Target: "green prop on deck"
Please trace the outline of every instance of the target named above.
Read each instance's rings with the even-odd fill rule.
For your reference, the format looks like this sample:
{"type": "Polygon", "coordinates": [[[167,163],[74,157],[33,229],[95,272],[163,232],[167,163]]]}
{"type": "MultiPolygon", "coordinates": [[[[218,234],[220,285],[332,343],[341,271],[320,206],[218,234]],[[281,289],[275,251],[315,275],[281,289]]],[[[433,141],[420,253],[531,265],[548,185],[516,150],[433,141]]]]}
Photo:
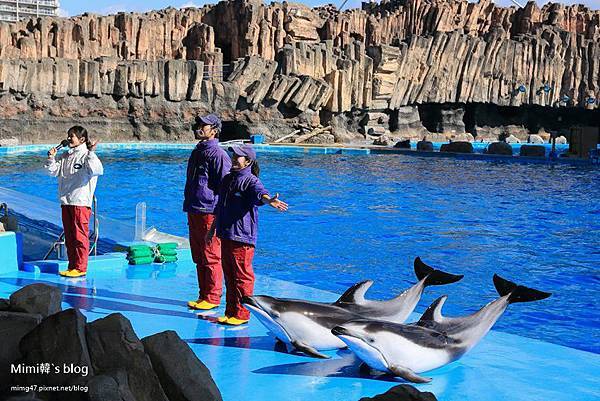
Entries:
{"type": "Polygon", "coordinates": [[[168,263],[175,262],[178,260],[176,256],[168,256],[160,255],[162,256],[158,256],[155,258],[155,262],[160,263],[168,263]]]}
{"type": "Polygon", "coordinates": [[[133,258],[129,258],[129,264],[134,265],[150,264],[154,262],[155,258],[152,256],[147,256],[145,257],[133,258]]]}
{"type": "Polygon", "coordinates": [[[149,247],[145,247],[147,248],[142,248],[130,249],[128,253],[128,256],[132,258],[149,257],[154,256],[154,251],[149,247]]]}
{"type": "Polygon", "coordinates": [[[145,250],[152,249],[149,245],[139,244],[141,245],[132,245],[130,246],[126,249],[128,252],[133,251],[145,250]]]}
{"type": "Polygon", "coordinates": [[[176,243],[160,243],[162,244],[158,244],[157,249],[162,253],[164,252],[162,251],[172,250],[176,250],[178,246],[178,244],[176,243]]]}
{"type": "Polygon", "coordinates": [[[167,256],[177,256],[177,251],[173,250],[162,250],[164,251],[159,251],[160,255],[167,256]]]}

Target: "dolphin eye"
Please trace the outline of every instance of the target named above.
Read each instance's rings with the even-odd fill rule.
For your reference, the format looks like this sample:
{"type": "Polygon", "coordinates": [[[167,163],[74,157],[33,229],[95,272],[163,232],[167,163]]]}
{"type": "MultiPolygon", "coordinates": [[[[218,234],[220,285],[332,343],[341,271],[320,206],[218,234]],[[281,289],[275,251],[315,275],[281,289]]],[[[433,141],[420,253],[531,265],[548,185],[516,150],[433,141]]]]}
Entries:
{"type": "Polygon", "coordinates": [[[368,342],[369,341],[371,343],[375,343],[375,339],[373,338],[369,338],[368,342]]]}

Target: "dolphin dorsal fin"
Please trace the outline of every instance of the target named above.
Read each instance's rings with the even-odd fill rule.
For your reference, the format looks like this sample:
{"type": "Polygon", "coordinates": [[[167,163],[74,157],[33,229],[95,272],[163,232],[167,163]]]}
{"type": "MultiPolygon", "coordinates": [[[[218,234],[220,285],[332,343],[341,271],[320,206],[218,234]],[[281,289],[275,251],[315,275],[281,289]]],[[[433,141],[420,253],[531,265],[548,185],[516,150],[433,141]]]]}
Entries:
{"type": "Polygon", "coordinates": [[[419,322],[428,321],[440,322],[443,318],[442,313],[441,315],[441,310],[448,296],[444,295],[435,300],[427,309],[423,314],[419,320],[419,322]]]}
{"type": "Polygon", "coordinates": [[[345,293],[334,303],[337,304],[344,303],[361,304],[365,303],[365,295],[369,288],[372,286],[373,282],[372,280],[366,280],[355,284],[351,287],[346,290],[345,293]]]}

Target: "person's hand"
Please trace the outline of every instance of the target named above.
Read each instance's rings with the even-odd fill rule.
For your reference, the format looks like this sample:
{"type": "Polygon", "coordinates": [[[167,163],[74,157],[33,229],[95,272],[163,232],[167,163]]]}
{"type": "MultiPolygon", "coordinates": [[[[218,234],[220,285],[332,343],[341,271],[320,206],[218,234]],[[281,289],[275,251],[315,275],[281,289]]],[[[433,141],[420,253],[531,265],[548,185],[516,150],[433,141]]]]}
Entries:
{"type": "Polygon", "coordinates": [[[94,152],[96,150],[96,146],[98,145],[100,141],[98,140],[94,140],[96,141],[93,141],[89,150],[90,151],[94,152]]]}
{"type": "Polygon", "coordinates": [[[288,204],[280,200],[279,199],[279,195],[277,192],[274,197],[270,198],[267,202],[270,206],[280,211],[287,211],[288,209],[288,204]]]}
{"type": "Polygon", "coordinates": [[[47,152],[48,158],[51,158],[55,156],[57,152],[57,149],[53,147],[54,148],[52,148],[47,152]]]}

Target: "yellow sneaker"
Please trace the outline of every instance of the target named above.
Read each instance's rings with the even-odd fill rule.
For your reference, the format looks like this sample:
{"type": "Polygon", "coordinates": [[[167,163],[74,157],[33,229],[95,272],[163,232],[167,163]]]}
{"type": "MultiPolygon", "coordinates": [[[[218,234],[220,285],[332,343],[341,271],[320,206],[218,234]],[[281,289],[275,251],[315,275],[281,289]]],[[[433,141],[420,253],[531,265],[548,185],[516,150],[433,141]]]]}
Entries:
{"type": "Polygon", "coordinates": [[[234,317],[230,317],[223,322],[222,323],[224,324],[237,326],[248,323],[249,320],[247,320],[239,319],[234,317]]]}
{"type": "Polygon", "coordinates": [[[213,304],[203,300],[199,302],[197,301],[190,301],[188,302],[188,306],[193,309],[204,310],[210,310],[218,307],[220,305],[216,304],[213,304]]]}
{"type": "Polygon", "coordinates": [[[76,269],[74,269],[66,272],[64,276],[66,277],[73,278],[84,276],[86,275],[86,272],[83,272],[76,269]]]}
{"type": "Polygon", "coordinates": [[[226,323],[228,321],[229,317],[225,316],[221,316],[217,318],[217,322],[220,323],[226,323]]]}
{"type": "Polygon", "coordinates": [[[66,270],[62,271],[59,271],[59,275],[64,277],[68,275],[66,274],[68,274],[70,270],[66,270]]]}
{"type": "Polygon", "coordinates": [[[194,308],[196,304],[200,303],[202,301],[200,299],[196,300],[188,301],[187,304],[189,308],[194,308]]]}

